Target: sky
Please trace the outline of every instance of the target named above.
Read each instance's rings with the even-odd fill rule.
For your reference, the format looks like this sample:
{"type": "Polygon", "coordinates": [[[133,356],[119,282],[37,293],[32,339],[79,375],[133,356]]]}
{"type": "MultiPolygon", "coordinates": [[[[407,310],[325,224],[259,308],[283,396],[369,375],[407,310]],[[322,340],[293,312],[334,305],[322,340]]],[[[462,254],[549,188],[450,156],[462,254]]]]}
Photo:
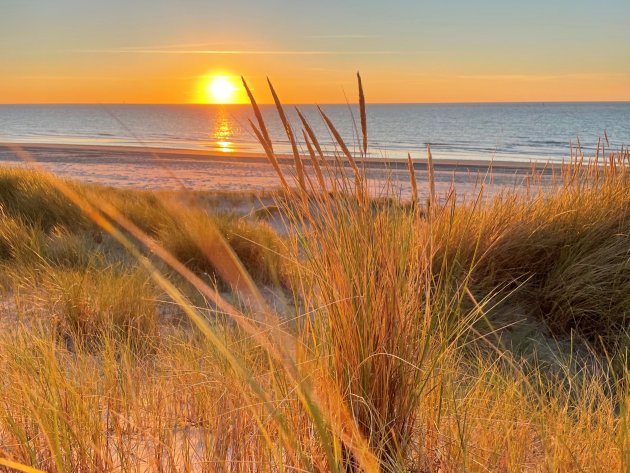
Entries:
{"type": "Polygon", "coordinates": [[[527,1],[495,0],[310,0],[0,0],[0,103],[203,103],[215,100],[208,90],[214,77],[223,76],[237,88],[229,100],[239,102],[246,99],[239,86],[239,76],[244,75],[261,103],[272,101],[265,82],[269,76],[284,103],[342,103],[356,100],[356,71],[360,71],[369,103],[560,101],[630,101],[630,0],[531,0],[527,1]]]}

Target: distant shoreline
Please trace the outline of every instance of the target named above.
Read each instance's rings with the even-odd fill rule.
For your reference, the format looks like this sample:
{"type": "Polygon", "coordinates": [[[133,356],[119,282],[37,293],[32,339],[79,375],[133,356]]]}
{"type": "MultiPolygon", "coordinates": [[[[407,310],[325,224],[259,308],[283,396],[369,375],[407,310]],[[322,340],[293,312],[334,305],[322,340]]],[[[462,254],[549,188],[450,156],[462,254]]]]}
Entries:
{"type": "MultiPolygon", "coordinates": [[[[73,153],[80,152],[100,153],[104,156],[125,154],[138,155],[148,155],[153,154],[167,158],[176,158],[195,159],[203,161],[212,160],[251,160],[256,161],[263,160],[267,162],[266,154],[242,151],[224,152],[219,152],[212,150],[164,147],[87,144],[29,143],[13,142],[0,142],[0,152],[4,153],[12,147],[19,147],[23,149],[38,152],[50,150],[56,153],[63,152],[73,153]]],[[[521,160],[507,160],[444,158],[433,157],[433,165],[446,167],[489,168],[530,169],[534,163],[538,169],[544,167],[547,163],[534,159],[525,157],[521,160]]],[[[407,160],[400,158],[392,158],[370,157],[364,161],[368,167],[388,165],[394,166],[407,165],[407,160]]],[[[412,157],[415,165],[427,165],[427,157],[412,157]]],[[[279,160],[293,161],[293,157],[285,153],[277,153],[279,160]]],[[[557,166],[561,163],[553,163],[549,160],[549,165],[557,166]]],[[[335,160],[332,156],[327,159],[335,160]]]]}
{"type": "MultiPolygon", "coordinates": [[[[166,148],[144,148],[132,146],[0,143],[0,164],[22,165],[23,161],[13,150],[19,148],[45,169],[63,177],[117,187],[129,187],[145,189],[172,189],[185,186],[191,189],[233,191],[276,188],[280,185],[277,176],[263,153],[219,153],[210,151],[166,148]]],[[[550,173],[558,164],[480,160],[454,160],[434,158],[434,167],[438,189],[447,190],[454,181],[460,189],[469,189],[472,181],[478,181],[479,176],[491,176],[491,180],[499,186],[515,186],[535,167],[539,172],[550,173]]],[[[369,158],[361,163],[369,179],[376,187],[389,181],[400,185],[403,193],[409,191],[408,161],[399,159],[369,158]]],[[[417,178],[421,183],[427,180],[427,158],[413,159],[417,178]]],[[[291,176],[293,156],[279,155],[280,164],[291,176]]],[[[312,171],[310,160],[305,159],[306,168],[312,171]]]]}

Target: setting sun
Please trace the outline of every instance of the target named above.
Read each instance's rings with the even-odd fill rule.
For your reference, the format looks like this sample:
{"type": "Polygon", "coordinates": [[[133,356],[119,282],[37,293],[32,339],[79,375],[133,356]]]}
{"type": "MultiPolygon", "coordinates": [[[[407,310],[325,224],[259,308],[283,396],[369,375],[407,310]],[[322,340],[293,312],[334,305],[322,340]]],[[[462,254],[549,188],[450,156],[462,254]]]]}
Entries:
{"type": "Polygon", "coordinates": [[[235,96],[238,89],[231,78],[224,76],[215,76],[209,78],[206,87],[206,98],[208,103],[225,104],[235,103],[237,101],[235,96]]]}

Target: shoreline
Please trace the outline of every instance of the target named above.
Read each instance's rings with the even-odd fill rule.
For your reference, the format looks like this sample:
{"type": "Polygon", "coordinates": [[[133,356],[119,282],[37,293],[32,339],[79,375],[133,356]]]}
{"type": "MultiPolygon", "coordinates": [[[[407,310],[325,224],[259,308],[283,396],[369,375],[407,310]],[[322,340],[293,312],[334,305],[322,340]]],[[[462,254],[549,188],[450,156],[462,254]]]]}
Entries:
{"type": "MultiPolygon", "coordinates": [[[[13,143],[0,143],[0,163],[12,165],[29,165],[17,156],[16,150],[26,153],[45,169],[60,176],[117,187],[134,187],[144,189],[171,189],[183,186],[198,190],[261,190],[279,187],[279,182],[276,174],[265,155],[261,153],[218,153],[213,151],[165,148],[146,148],[130,146],[84,145],[13,143]]],[[[439,190],[449,189],[452,184],[457,184],[459,190],[467,191],[482,178],[502,187],[519,185],[519,179],[531,174],[533,169],[544,175],[550,174],[561,164],[517,161],[509,162],[473,159],[469,160],[433,158],[435,179],[439,190]]],[[[410,191],[407,160],[391,158],[368,158],[360,163],[375,189],[389,181],[401,186],[402,193],[410,191]]],[[[428,160],[424,157],[413,160],[419,183],[427,181],[428,160]]],[[[294,158],[289,155],[279,154],[278,159],[281,166],[288,175],[292,175],[294,158]]],[[[304,159],[305,168],[312,173],[311,159],[304,159]]]]}
{"type": "MultiPolygon", "coordinates": [[[[118,154],[153,154],[171,157],[175,156],[207,160],[262,160],[267,161],[267,157],[263,152],[257,153],[242,151],[220,152],[211,150],[180,148],[140,146],[87,144],[26,143],[19,142],[0,142],[0,152],[16,148],[38,151],[49,150],[56,152],[64,151],[71,152],[81,151],[118,154]]],[[[521,160],[508,160],[445,158],[434,158],[433,162],[435,166],[461,167],[478,168],[482,167],[487,168],[531,169],[532,165],[541,168],[545,166],[561,166],[560,162],[543,161],[525,157],[521,160]]],[[[367,167],[387,165],[407,167],[407,160],[403,158],[393,158],[371,157],[365,160],[367,167]]],[[[412,157],[414,164],[427,165],[427,157],[412,157]]],[[[293,156],[289,154],[277,153],[279,160],[293,161],[293,156]]],[[[333,163],[333,156],[326,158],[333,163]]],[[[309,160],[305,158],[305,163],[309,165],[309,160]]]]}

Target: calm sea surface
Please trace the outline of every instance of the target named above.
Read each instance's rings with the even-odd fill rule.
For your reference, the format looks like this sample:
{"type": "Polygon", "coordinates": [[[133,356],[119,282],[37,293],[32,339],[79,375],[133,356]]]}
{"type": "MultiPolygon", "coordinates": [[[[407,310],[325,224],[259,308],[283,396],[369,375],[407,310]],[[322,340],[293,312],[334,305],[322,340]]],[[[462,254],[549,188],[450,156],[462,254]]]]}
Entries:
{"type": "MultiPolygon", "coordinates": [[[[430,143],[437,158],[518,160],[561,160],[568,157],[571,142],[575,146],[578,137],[587,153],[592,153],[599,137],[606,131],[612,148],[630,144],[630,103],[539,103],[517,104],[444,104],[368,105],[369,142],[372,156],[402,158],[410,151],[414,157],[425,156],[426,143],[430,143]]],[[[144,146],[209,150],[223,153],[262,152],[247,123],[252,116],[250,106],[240,105],[0,105],[0,141],[5,142],[144,146]]],[[[348,142],[354,145],[358,142],[354,126],[358,109],[342,105],[322,106],[348,142]]],[[[273,107],[263,105],[262,109],[278,151],[289,151],[288,143],[273,107]]],[[[323,142],[330,148],[331,139],[316,109],[311,106],[300,106],[323,142]]],[[[292,122],[297,126],[297,117],[292,106],[287,108],[292,122]]]]}

